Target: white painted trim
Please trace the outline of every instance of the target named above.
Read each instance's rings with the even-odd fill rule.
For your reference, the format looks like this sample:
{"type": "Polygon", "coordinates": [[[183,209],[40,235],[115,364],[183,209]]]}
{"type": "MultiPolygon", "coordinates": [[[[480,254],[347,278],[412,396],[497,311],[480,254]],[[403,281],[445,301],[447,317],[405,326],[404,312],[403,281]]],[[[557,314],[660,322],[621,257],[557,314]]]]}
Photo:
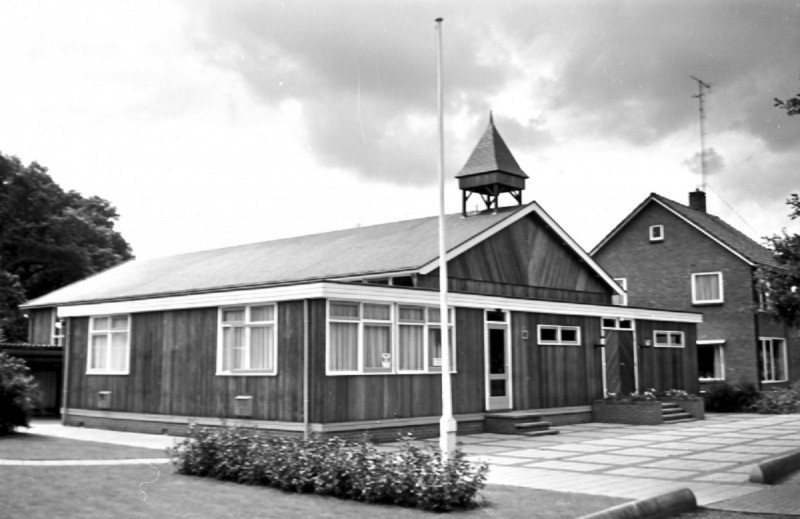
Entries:
{"type": "Polygon", "coordinates": [[[279,310],[277,303],[268,303],[266,304],[244,305],[228,305],[219,307],[217,314],[216,370],[215,376],[263,376],[272,377],[277,376],[279,361],[278,332],[279,310]],[[241,323],[245,330],[245,340],[247,347],[247,353],[251,354],[251,328],[260,324],[272,324],[273,366],[273,370],[223,371],[223,329],[224,329],[222,317],[224,311],[233,308],[239,308],[243,308],[245,312],[245,320],[241,323]],[[250,321],[251,309],[252,306],[269,306],[273,306],[273,320],[254,323],[250,321]]]}
{"type": "Polygon", "coordinates": [[[711,339],[707,340],[697,340],[695,341],[697,345],[707,345],[724,344],[726,343],[726,339],[711,339]]]}
{"type": "MultiPolygon", "coordinates": [[[[438,305],[438,291],[412,288],[389,287],[381,285],[353,284],[330,282],[317,282],[309,284],[180,296],[161,298],[64,306],[57,308],[60,317],[73,317],[121,313],[128,313],[214,307],[231,305],[276,302],[291,300],[322,298],[335,299],[339,298],[369,301],[391,301],[396,303],[434,306],[438,305]]],[[[557,302],[507,297],[456,293],[449,293],[449,302],[451,307],[478,308],[501,308],[512,311],[595,317],[610,317],[694,323],[702,323],[702,314],[698,313],[603,305],[557,302]]]]}
{"type": "Polygon", "coordinates": [[[513,409],[513,382],[512,378],[513,368],[512,349],[510,333],[511,327],[509,312],[502,309],[507,315],[506,321],[487,321],[488,310],[484,310],[484,358],[485,408],[487,412],[513,409]],[[489,354],[489,337],[491,329],[503,330],[504,334],[504,342],[506,362],[506,398],[508,403],[507,407],[499,407],[493,410],[492,398],[503,398],[501,397],[491,397],[491,375],[489,371],[490,365],[489,354]]]}
{"type": "Polygon", "coordinates": [[[649,226],[649,242],[660,242],[664,241],[664,224],[658,224],[649,226]]]}
{"type": "Polygon", "coordinates": [[[672,348],[681,349],[685,348],[685,336],[684,332],[680,331],[670,330],[653,330],[653,347],[660,348],[672,348]],[[657,334],[667,334],[668,344],[658,344],[656,337],[657,334]],[[672,344],[672,337],[677,334],[680,335],[680,344],[672,344]]]}
{"type": "Polygon", "coordinates": [[[582,346],[582,331],[580,326],[579,326],[544,324],[537,324],[537,345],[544,346],[582,346]],[[549,329],[556,329],[558,338],[554,341],[545,341],[541,339],[541,331],[546,328],[549,329]],[[561,339],[561,332],[566,329],[575,330],[576,332],[576,340],[574,341],[567,342],[561,339]]]}
{"type": "MultiPolygon", "coordinates": [[[[87,335],[86,375],[99,376],[125,376],[130,374],[130,368],[132,320],[130,314],[101,314],[99,315],[92,315],[89,320],[87,335]],[[113,371],[106,369],[92,369],[93,351],[92,344],[92,340],[94,336],[104,332],[108,340],[107,349],[107,363],[111,362],[112,335],[114,330],[112,328],[112,317],[125,316],[127,320],[126,339],[126,360],[124,370],[113,371]],[[105,318],[109,319],[108,330],[95,332],[92,327],[94,320],[98,318],[105,318]]],[[[115,330],[119,333],[122,330],[115,330]]]]}
{"type": "Polygon", "coordinates": [[[692,305],[714,305],[724,303],[724,277],[722,271],[715,271],[711,272],[707,272],[691,273],[691,283],[692,305]],[[710,276],[712,275],[716,275],[719,281],[719,298],[712,300],[697,300],[696,295],[696,280],[698,276],[710,276]]]}

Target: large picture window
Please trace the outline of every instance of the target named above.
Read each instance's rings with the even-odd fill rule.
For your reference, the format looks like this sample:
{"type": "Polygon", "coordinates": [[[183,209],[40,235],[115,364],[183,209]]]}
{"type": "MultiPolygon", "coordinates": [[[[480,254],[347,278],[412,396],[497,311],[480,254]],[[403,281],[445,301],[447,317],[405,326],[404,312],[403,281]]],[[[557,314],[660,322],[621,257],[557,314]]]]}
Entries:
{"type": "Polygon", "coordinates": [[[94,316],[90,318],[89,331],[88,359],[87,374],[129,374],[130,340],[129,326],[130,320],[129,315],[109,315],[107,316],[94,316]]]}
{"type": "Polygon", "coordinates": [[[723,285],[723,277],[721,272],[712,272],[710,273],[700,273],[692,274],[692,300],[693,304],[709,304],[722,303],[724,300],[723,285]]]}
{"type": "Polygon", "coordinates": [[[787,380],[788,376],[786,362],[786,343],[784,339],[780,338],[759,338],[759,350],[758,363],[760,378],[762,382],[779,382],[787,380]]]}
{"type": "MultiPolygon", "coordinates": [[[[330,301],[328,308],[328,345],[327,364],[328,372],[332,374],[393,373],[423,373],[440,371],[442,366],[441,351],[441,326],[439,309],[414,305],[397,305],[385,303],[371,303],[352,301],[330,301]]],[[[450,328],[451,360],[451,370],[455,365],[453,329],[451,324],[450,328]]]]}
{"type": "Polygon", "coordinates": [[[276,341],[276,306],[272,304],[220,308],[220,338],[218,352],[218,374],[253,375],[270,375],[276,373],[276,358],[277,354],[276,341]]]}

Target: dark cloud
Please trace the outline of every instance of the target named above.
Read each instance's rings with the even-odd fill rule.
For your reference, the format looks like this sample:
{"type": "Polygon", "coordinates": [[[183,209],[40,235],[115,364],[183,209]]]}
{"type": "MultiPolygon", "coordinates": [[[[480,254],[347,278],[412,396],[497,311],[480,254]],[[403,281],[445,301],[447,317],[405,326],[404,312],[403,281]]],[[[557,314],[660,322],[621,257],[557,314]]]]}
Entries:
{"type": "Polygon", "coordinates": [[[790,95],[797,91],[800,8],[791,2],[734,1],[572,2],[491,2],[353,1],[319,2],[303,1],[233,3],[209,0],[200,8],[192,1],[196,16],[188,34],[212,64],[235,71],[264,102],[276,105],[286,100],[301,100],[314,155],[328,165],[349,168],[371,180],[423,184],[435,182],[435,16],[445,16],[445,77],[448,112],[476,122],[468,139],[453,144],[460,154],[482,133],[491,99],[524,78],[538,112],[497,121],[512,148],[537,150],[553,144],[547,118],[568,117],[573,137],[617,138],[638,145],[648,145],[697,123],[696,84],[688,77],[695,74],[713,85],[708,101],[710,131],[740,130],[752,133],[774,150],[786,150],[800,139],[800,124],[790,124],[783,113],[772,107],[772,98],[790,95]],[[548,79],[542,69],[547,66],[554,68],[548,79]]]}

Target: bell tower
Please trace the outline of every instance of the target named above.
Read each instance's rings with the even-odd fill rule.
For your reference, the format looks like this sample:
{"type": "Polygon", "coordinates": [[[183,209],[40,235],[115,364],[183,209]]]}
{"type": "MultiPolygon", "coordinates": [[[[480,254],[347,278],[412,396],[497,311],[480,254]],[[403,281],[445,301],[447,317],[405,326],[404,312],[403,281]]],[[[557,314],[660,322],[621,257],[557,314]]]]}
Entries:
{"type": "Polygon", "coordinates": [[[518,204],[522,204],[522,192],[525,188],[525,182],[528,176],[520,167],[494,125],[491,112],[488,126],[469,158],[461,170],[456,176],[459,180],[459,187],[462,191],[462,214],[467,217],[467,201],[473,193],[480,195],[487,209],[497,209],[499,196],[503,193],[509,193],[517,200],[518,204]]]}

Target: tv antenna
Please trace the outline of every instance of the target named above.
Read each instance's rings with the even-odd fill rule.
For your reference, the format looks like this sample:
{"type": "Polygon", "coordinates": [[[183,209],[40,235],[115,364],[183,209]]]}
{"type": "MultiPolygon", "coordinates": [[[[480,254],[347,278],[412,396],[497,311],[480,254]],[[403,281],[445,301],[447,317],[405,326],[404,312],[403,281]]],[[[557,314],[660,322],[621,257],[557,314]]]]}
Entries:
{"type": "Polygon", "coordinates": [[[701,171],[701,190],[705,192],[706,186],[705,178],[706,174],[706,158],[705,137],[706,133],[705,128],[705,106],[704,108],[705,95],[711,90],[711,85],[694,76],[689,76],[698,83],[699,94],[691,97],[699,99],[700,129],[701,151],[700,169],[701,171]]]}

